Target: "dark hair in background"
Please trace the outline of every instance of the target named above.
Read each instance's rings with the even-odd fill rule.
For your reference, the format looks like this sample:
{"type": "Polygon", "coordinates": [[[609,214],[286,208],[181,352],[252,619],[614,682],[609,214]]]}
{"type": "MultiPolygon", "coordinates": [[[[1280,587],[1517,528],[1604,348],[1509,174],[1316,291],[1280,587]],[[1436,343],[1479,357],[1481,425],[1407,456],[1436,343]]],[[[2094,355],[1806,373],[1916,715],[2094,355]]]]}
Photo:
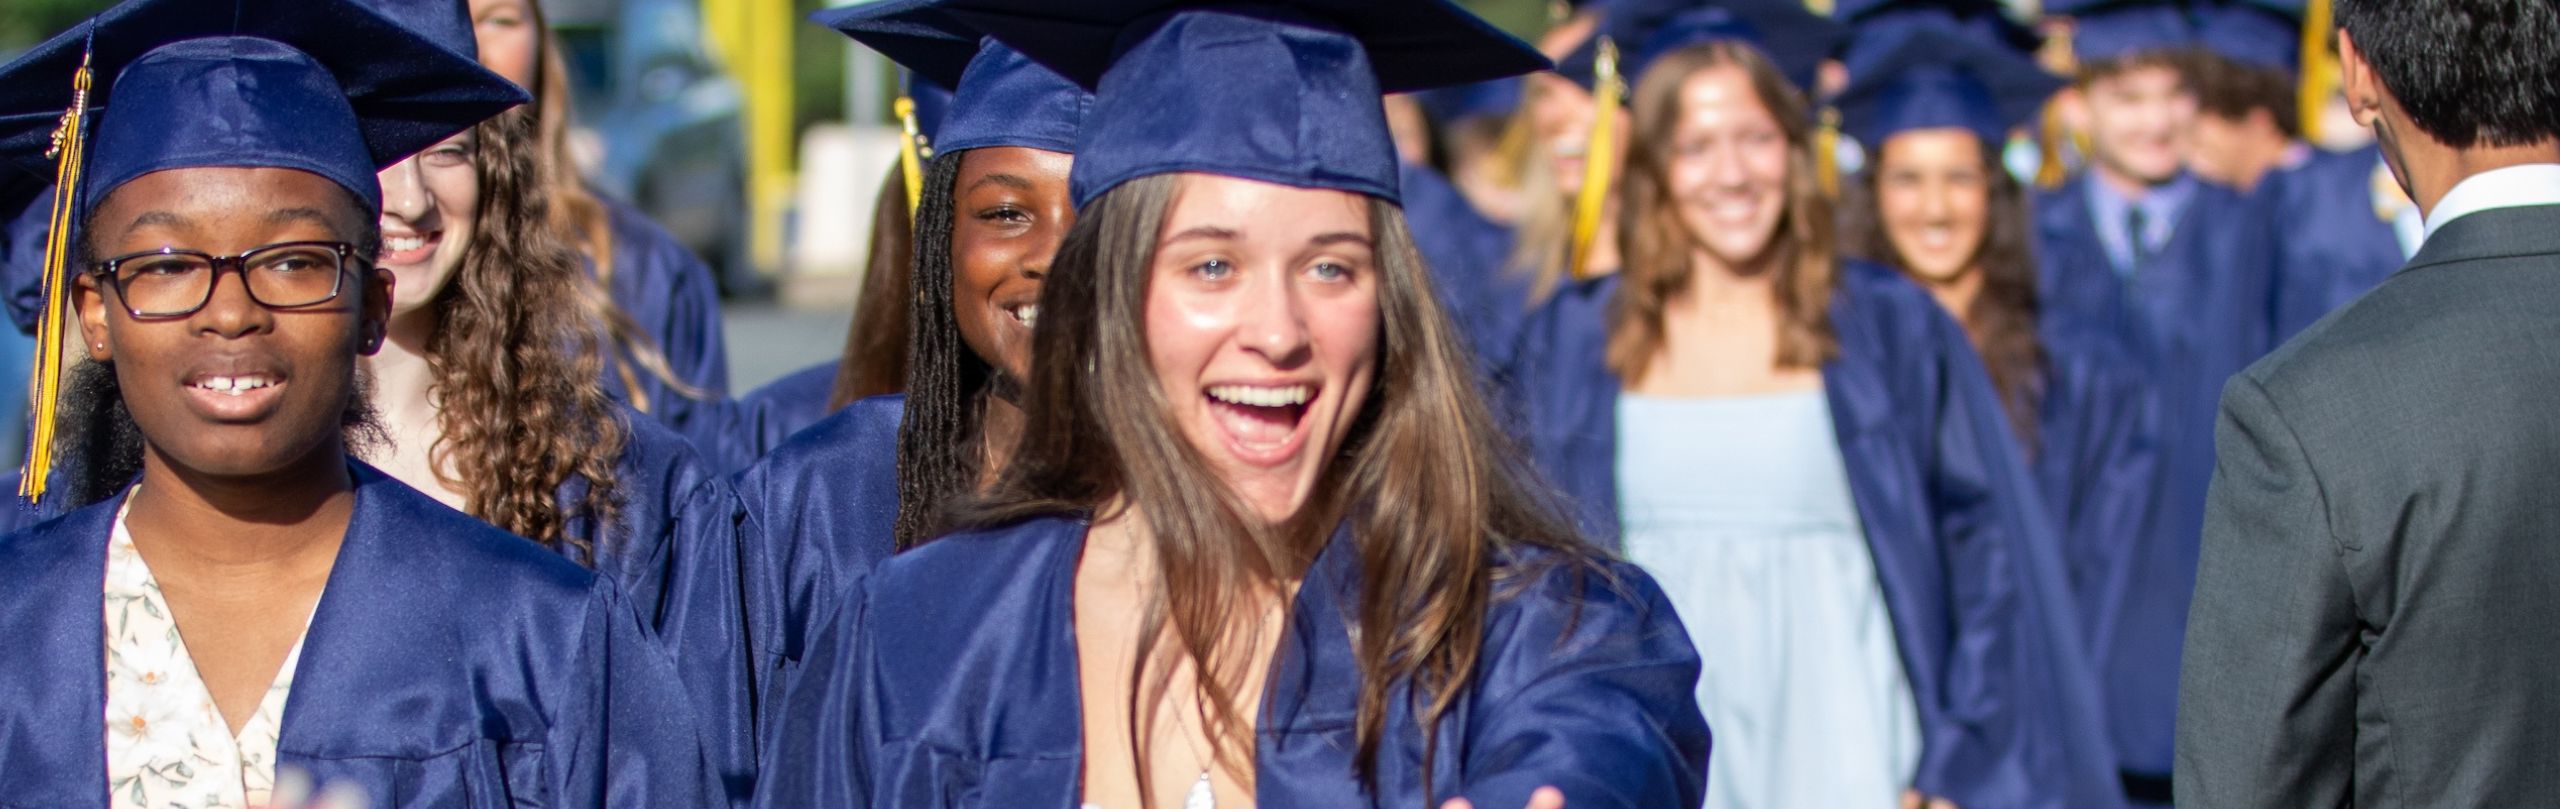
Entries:
{"type": "Polygon", "coordinates": [[[2554,58],[2553,44],[2560,41],[2560,5],[2548,0],[2335,0],[2335,18],[2420,130],[2454,148],[2520,146],[2560,138],[2560,58],[2554,58]]]}
{"type": "Polygon", "coordinates": [[[1147,756],[1135,728],[1150,726],[1170,668],[1155,653],[1189,656],[1199,673],[1201,709],[1215,760],[1232,767],[1251,760],[1250,703],[1231,698],[1258,637],[1250,617],[1282,597],[1284,580],[1302,573],[1339,527],[1355,545],[1364,577],[1360,602],[1349,606],[1360,686],[1354,723],[1356,775],[1373,790],[1391,694],[1407,685],[1427,749],[1437,749],[1436,725],[1470,690],[1484,644],[1487,608],[1520,565],[1567,565],[1597,576],[1600,552],[1575,538],[1553,495],[1538,482],[1483,401],[1461,335],[1438,304],[1398,207],[1369,199],[1380,329],[1374,385],[1308,499],[1288,525],[1265,525],[1176,427],[1150,360],[1143,317],[1157,235],[1182,179],[1160,174],[1125,183],[1090,203],[1063,242],[1042,292],[1030,379],[1024,381],[1025,428],[1005,468],[985,493],[959,501],[954,525],[981,528],[1044,515],[1092,514],[1117,500],[1144,516],[1158,584],[1144,611],[1131,692],[1132,752],[1144,784],[1147,756]]]}
{"type": "Polygon", "coordinates": [[[2236,121],[2245,119],[2254,111],[2265,110],[2277,128],[2286,138],[2299,138],[2302,132],[2295,79],[2289,72],[2275,68],[2246,64],[2217,54],[2198,53],[2189,60],[2189,83],[2196,91],[2201,111],[2220,119],[2236,121]]]}
{"type": "Polygon", "coordinates": [[[1608,312],[1607,365],[1623,380],[1638,382],[1666,347],[1665,312],[1671,301],[1685,293],[1698,269],[1691,264],[1692,246],[1698,237],[1680,217],[1670,185],[1671,149],[1683,106],[1682,89],[1693,75],[1713,68],[1730,67],[1744,71],[1757,98],[1779,124],[1787,143],[1789,170],[1784,213],[1771,236],[1774,284],[1779,319],[1776,365],[1781,368],[1814,368],[1836,355],[1836,339],[1827,320],[1837,273],[1835,225],[1830,203],[1819,186],[1812,144],[1812,116],[1802,95],[1759,49],[1730,40],[1676,49],[1650,65],[1630,95],[1633,123],[1624,173],[1620,236],[1624,248],[1624,279],[1608,312]]]}
{"type": "Polygon", "coordinates": [[[609,331],[579,297],[593,286],[574,247],[548,226],[552,186],[538,161],[538,123],[530,107],[519,107],[479,124],[473,161],[480,180],[479,210],[473,238],[452,278],[431,303],[439,323],[426,351],[434,379],[429,395],[439,403],[441,436],[429,455],[454,473],[447,483],[465,495],[468,514],[543,544],[579,562],[592,565],[595,537],[569,536],[568,521],[583,514],[603,530],[619,517],[621,502],[616,466],[628,442],[628,424],[601,382],[609,331]],[[560,486],[575,477],[588,483],[582,502],[566,506],[558,501],[560,486]]]}
{"type": "Polygon", "coordinates": [[[913,269],[913,226],[901,168],[893,164],[875,197],[869,248],[862,285],[855,304],[851,326],[826,408],[831,413],[860,399],[903,391],[908,373],[910,326],[908,322],[913,269]]]}
{"type": "MultiPolygon", "coordinates": [[[[2038,414],[2044,395],[2042,383],[2046,354],[2038,331],[2037,264],[2033,246],[2032,222],[2024,186],[2003,167],[1994,144],[1985,143],[1981,152],[1988,196],[1986,232],[1974,258],[1976,270],[1982,274],[1981,287],[1971,306],[1957,317],[1982,358],[2017,436],[2032,455],[2038,443],[2038,414]]],[[[1870,153],[1870,164],[1860,181],[1843,186],[1839,222],[1844,253],[1908,271],[1909,263],[1895,247],[1883,223],[1879,205],[1877,164],[1883,155],[1881,147],[1870,153]]]]}
{"type": "Polygon", "coordinates": [[[907,311],[908,345],[906,403],[898,438],[899,509],[894,531],[896,549],[909,549],[945,532],[949,523],[945,506],[976,487],[987,451],[976,430],[993,369],[963,341],[955,315],[954,268],[951,246],[954,225],[956,184],[965,150],[937,154],[927,166],[914,225],[912,288],[907,311]]]}
{"type": "Polygon", "coordinates": [[[2175,48],[2139,50],[2117,56],[2080,61],[2074,81],[2076,85],[2084,90],[2093,82],[2141,69],[2156,67],[2166,67],[2177,72],[2180,80],[2188,90],[2193,91],[2196,83],[2195,48],[2175,48]]]}
{"type": "MultiPolygon", "coordinates": [[[[146,440],[124,401],[113,364],[78,359],[59,391],[59,422],[53,449],[58,459],[55,468],[62,478],[59,494],[69,511],[112,497],[136,479],[142,471],[146,440]]],[[[362,455],[389,444],[389,436],[372,405],[370,378],[359,365],[344,416],[342,436],[349,454],[362,455]]],[[[356,225],[352,241],[359,256],[374,256],[380,251],[379,220],[365,215],[367,206],[351,192],[342,197],[352,211],[348,219],[356,225]]],[[[77,232],[85,234],[77,248],[84,266],[101,257],[85,236],[97,232],[84,221],[77,232]]],[[[344,289],[360,295],[361,286],[349,286],[344,289]]]]}

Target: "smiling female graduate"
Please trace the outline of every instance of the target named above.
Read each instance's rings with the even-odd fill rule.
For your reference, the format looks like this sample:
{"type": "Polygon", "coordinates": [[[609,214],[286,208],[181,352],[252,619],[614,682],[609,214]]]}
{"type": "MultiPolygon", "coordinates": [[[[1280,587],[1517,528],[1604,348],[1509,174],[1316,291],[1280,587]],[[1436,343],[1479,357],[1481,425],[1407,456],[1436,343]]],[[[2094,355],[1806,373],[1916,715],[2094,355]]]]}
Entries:
{"type": "Polygon", "coordinates": [[[1812,117],[1801,95],[1756,43],[1764,23],[1711,6],[1686,13],[1630,57],[1645,66],[1634,89],[1620,274],[1568,288],[1528,323],[1522,389],[1533,453],[1574,500],[1584,529],[1622,543],[1628,556],[1663,583],[1706,661],[1697,696],[1718,737],[1707,806],[1888,806],[1898,799],[1970,808],[2111,806],[2115,797],[2101,720],[2054,542],[1994,391],[1963,332],[1926,294],[1886,268],[1836,257],[1830,208],[1816,181],[1812,117]]]}
{"type": "Polygon", "coordinates": [[[1098,84],[1072,176],[1081,212],[1043,289],[1021,443],[957,533],[887,560],[853,586],[790,693],[759,801],[764,806],[952,806],[972,795],[1018,807],[1407,806],[1463,798],[1482,806],[1658,807],[1697,802],[1709,739],[1690,696],[1697,659],[1651,580],[1575,538],[1495,429],[1454,324],[1440,309],[1396,207],[1397,169],[1379,94],[1516,74],[1542,64],[1528,48],[1441,0],[1203,7],[1150,0],[1057,7],[969,2],[964,18],[1071,78],[1098,84]]]}
{"type": "Polygon", "coordinates": [[[2025,449],[2059,538],[2084,637],[2093,652],[2104,649],[2125,587],[2128,555],[2142,542],[2155,465],[2150,394],[2135,351],[2119,334],[2077,318],[2046,313],[2037,303],[2038,269],[2025,190],[1997,159],[2009,133],[2031,120],[2064,82],[2005,46],[1964,32],[1951,19],[1933,23],[1907,19],[1875,41],[1875,54],[1838,100],[1847,132],[1869,149],[1868,169],[1848,187],[1843,242],[1851,253],[1898,268],[1948,310],[1981,355],[2020,446],[2025,449]]]}
{"type": "Polygon", "coordinates": [[[1092,94],[922,0],[893,0],[820,13],[815,19],[888,56],[931,81],[956,86],[921,188],[908,320],[911,326],[908,393],[860,399],[791,438],[739,477],[752,623],[764,694],[777,699],[802,662],[813,626],[833,615],[847,581],[892,553],[946,532],[945,505],[974,491],[1002,468],[1026,422],[1018,391],[1032,369],[1031,344],[1042,284],[1076,212],[1068,192],[1069,169],[1092,94]]]}
{"type": "Polygon", "coordinates": [[[262,805],[283,768],[363,789],[374,806],[703,806],[718,799],[675,671],[613,582],[443,506],[350,457],[350,439],[374,433],[357,365],[385,339],[393,290],[390,274],[373,267],[379,170],[525,98],[492,74],[345,0],[135,0],[42,45],[0,71],[0,154],[35,167],[60,118],[64,187],[75,191],[52,228],[81,259],[71,280],[83,363],[66,406],[83,423],[60,446],[81,456],[68,493],[81,510],[0,539],[0,629],[22,646],[0,668],[0,805],[77,807],[262,805]]]}

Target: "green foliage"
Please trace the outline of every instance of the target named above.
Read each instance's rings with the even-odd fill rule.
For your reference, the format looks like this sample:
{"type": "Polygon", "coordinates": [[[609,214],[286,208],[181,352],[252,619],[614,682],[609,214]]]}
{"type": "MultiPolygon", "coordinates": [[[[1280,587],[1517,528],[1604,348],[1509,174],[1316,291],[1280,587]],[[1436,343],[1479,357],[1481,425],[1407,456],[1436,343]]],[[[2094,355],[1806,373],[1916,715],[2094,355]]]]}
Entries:
{"type": "Polygon", "coordinates": [[[0,54],[12,54],[34,45],[55,34],[68,29],[112,4],[111,0],[8,0],[0,3],[0,54]]]}

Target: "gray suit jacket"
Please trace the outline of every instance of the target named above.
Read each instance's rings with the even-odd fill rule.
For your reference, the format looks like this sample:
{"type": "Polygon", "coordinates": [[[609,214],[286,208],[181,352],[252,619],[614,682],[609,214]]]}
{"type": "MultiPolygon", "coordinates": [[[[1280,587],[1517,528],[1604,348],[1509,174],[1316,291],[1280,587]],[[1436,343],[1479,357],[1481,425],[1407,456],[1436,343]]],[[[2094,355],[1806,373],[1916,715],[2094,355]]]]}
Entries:
{"type": "Polygon", "coordinates": [[[2478,212],[2445,224],[2401,273],[2231,380],[2222,395],[2213,481],[2182,673],[2174,783],[2181,808],[2370,806],[2485,807],[2560,806],[2560,205],[2478,212]]]}

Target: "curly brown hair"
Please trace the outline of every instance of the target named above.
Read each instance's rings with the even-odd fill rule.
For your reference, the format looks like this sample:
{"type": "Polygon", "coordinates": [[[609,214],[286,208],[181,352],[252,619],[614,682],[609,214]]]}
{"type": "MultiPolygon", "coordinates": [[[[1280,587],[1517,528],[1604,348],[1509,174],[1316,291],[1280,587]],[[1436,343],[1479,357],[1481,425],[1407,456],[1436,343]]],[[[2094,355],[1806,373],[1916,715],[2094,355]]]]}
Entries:
{"type": "Polygon", "coordinates": [[[445,483],[464,493],[473,516],[592,564],[595,538],[568,536],[568,522],[582,515],[605,527],[617,520],[622,506],[615,464],[625,450],[629,428],[601,381],[609,335],[586,297],[595,293],[576,249],[549,226],[551,185],[537,166],[538,123],[533,111],[521,107],[477,125],[476,163],[481,189],[475,232],[454,276],[431,304],[438,325],[425,351],[435,378],[429,394],[439,413],[441,435],[430,451],[435,467],[452,475],[445,483]],[[560,486],[575,476],[589,483],[583,501],[566,505],[558,500],[560,486]]]}

